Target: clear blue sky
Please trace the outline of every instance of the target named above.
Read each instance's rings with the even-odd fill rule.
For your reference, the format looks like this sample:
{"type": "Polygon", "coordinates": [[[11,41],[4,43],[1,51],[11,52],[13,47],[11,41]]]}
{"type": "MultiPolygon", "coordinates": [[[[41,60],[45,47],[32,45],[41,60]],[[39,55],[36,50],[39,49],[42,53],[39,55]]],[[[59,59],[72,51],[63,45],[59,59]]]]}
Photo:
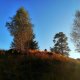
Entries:
{"type": "Polygon", "coordinates": [[[70,40],[70,33],[74,18],[74,17],[76,10],[80,10],[80,0],[0,0],[0,49],[9,49],[12,39],[12,37],[11,37],[9,32],[8,31],[5,26],[7,20],[8,21],[10,16],[11,18],[14,14],[15,15],[17,9],[21,7],[22,6],[27,10],[28,10],[29,13],[31,18],[32,18],[32,22],[34,25],[34,32],[36,35],[36,40],[38,41],[40,49],[42,50],[46,49],[45,48],[49,50],[49,48],[53,46],[53,37],[57,32],[61,32],[61,31],[65,33],[69,39],[69,45],[72,51],[70,54],[70,56],[76,58],[76,57],[80,57],[80,55],[74,52],[74,47],[70,40]]]}

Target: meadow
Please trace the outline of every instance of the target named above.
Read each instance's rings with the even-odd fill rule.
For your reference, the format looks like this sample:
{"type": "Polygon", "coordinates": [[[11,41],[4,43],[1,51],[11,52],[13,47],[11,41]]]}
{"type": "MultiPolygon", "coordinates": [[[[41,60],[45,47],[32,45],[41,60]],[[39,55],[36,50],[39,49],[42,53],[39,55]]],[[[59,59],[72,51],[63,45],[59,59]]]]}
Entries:
{"type": "Polygon", "coordinates": [[[80,80],[80,75],[79,77],[80,71],[80,64],[79,60],[73,59],[63,56],[62,55],[49,52],[45,51],[47,52],[43,51],[39,51],[33,50],[35,51],[29,51],[29,54],[22,55],[22,54],[14,52],[16,53],[14,54],[13,55],[11,51],[0,51],[1,55],[0,56],[0,80],[80,80]],[[6,54],[3,54],[4,53],[6,54]]]}

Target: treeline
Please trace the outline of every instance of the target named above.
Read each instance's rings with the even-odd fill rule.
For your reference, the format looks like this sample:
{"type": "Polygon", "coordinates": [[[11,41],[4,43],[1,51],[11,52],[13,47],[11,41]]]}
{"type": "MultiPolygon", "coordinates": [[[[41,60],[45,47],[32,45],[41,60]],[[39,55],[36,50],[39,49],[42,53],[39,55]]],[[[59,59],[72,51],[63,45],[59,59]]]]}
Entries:
{"type": "MultiPolygon", "coordinates": [[[[15,50],[22,53],[28,52],[28,50],[39,50],[38,42],[36,41],[34,32],[33,31],[33,25],[31,21],[30,17],[28,13],[28,11],[27,11],[22,7],[20,8],[19,8],[14,16],[10,18],[10,21],[6,22],[6,26],[10,33],[13,38],[13,42],[11,44],[11,49],[14,50],[15,50]]],[[[68,41],[67,43],[68,38],[63,32],[59,32],[55,34],[53,38],[53,43],[54,43],[52,47],[50,47],[50,51],[53,52],[57,53],[58,54],[64,55],[65,56],[69,56],[69,53],[70,49],[68,45],[68,41]]],[[[71,40],[73,41],[77,51],[80,52],[80,11],[77,11],[75,16],[74,23],[72,29],[72,31],[70,35],[71,35],[71,40]]],[[[47,49],[44,50],[47,51],[47,49]]]]}
{"type": "MultiPolygon", "coordinates": [[[[11,49],[16,50],[19,52],[25,53],[26,52],[31,49],[32,50],[39,50],[38,42],[35,40],[35,35],[33,31],[33,23],[32,25],[31,20],[29,16],[28,11],[27,11],[22,7],[20,8],[19,8],[14,16],[9,19],[11,20],[6,23],[6,26],[10,33],[13,38],[13,42],[11,44],[11,49]]],[[[53,47],[50,47],[50,51],[52,52],[56,52],[55,53],[68,56],[69,54],[70,49],[69,49],[67,41],[67,37],[66,36],[63,32],[59,32],[58,34],[57,32],[53,39],[54,45],[53,47]]],[[[47,51],[46,48],[45,50],[47,51]]]]}

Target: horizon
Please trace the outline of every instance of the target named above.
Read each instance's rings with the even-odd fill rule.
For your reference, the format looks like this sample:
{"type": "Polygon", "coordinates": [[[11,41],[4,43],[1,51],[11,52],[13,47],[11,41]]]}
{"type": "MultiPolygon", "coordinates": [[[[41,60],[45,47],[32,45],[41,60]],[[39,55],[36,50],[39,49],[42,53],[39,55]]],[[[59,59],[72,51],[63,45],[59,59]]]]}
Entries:
{"type": "Polygon", "coordinates": [[[29,17],[30,15],[31,20],[34,25],[33,31],[34,31],[36,39],[37,42],[38,40],[38,44],[40,48],[40,50],[44,50],[45,49],[49,50],[51,46],[52,48],[53,46],[53,38],[56,33],[60,32],[64,32],[68,38],[68,42],[69,46],[72,51],[70,53],[70,57],[75,58],[80,58],[80,53],[74,51],[75,49],[74,45],[70,38],[71,29],[72,27],[75,16],[76,11],[79,10],[80,10],[80,4],[79,6],[80,1],[79,0],[75,1],[77,0],[72,1],[74,0],[69,1],[71,0],[61,0],[63,1],[55,0],[33,0],[35,1],[29,0],[30,1],[26,0],[24,1],[22,0],[18,1],[20,0],[15,1],[17,0],[12,1],[10,0],[1,0],[0,5],[1,14],[0,17],[1,24],[0,31],[1,36],[0,39],[0,49],[9,49],[13,38],[12,37],[9,32],[5,26],[6,22],[10,20],[9,17],[13,17],[16,13],[16,12],[22,5],[29,13],[29,17]]]}

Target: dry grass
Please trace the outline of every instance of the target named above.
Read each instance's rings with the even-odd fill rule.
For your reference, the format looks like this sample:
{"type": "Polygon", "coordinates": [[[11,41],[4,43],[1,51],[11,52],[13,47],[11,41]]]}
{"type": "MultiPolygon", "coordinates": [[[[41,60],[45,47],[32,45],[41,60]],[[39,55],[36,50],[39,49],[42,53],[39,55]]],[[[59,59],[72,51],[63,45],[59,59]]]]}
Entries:
{"type": "MultiPolygon", "coordinates": [[[[75,59],[64,56],[60,54],[53,53],[48,51],[35,50],[29,50],[29,54],[27,55],[32,56],[34,56],[41,59],[45,59],[56,60],[64,62],[71,62],[80,63],[80,60],[75,59]]],[[[5,52],[1,50],[0,51],[1,56],[3,54],[5,54],[5,52]]],[[[23,57],[22,55],[21,57],[23,57]]],[[[20,57],[19,56],[19,58],[20,58],[20,57]]]]}
{"type": "Polygon", "coordinates": [[[54,60],[52,59],[57,60],[64,62],[73,62],[80,63],[80,61],[79,61],[75,59],[64,56],[60,54],[53,53],[45,51],[33,50],[29,50],[30,53],[28,54],[31,56],[35,56],[42,59],[49,59],[54,60]]]}

